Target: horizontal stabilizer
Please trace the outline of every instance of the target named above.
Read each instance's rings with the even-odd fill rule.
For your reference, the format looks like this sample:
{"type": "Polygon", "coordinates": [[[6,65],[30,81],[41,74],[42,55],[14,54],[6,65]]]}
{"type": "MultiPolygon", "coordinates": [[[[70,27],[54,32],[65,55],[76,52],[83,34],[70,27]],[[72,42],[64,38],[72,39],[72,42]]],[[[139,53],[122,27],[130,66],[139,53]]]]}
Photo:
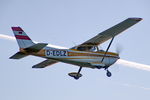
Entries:
{"type": "Polygon", "coordinates": [[[28,56],[28,55],[21,52],[17,52],[17,53],[10,57],[10,59],[20,59],[25,57],[28,56]]]}
{"type": "Polygon", "coordinates": [[[40,63],[33,66],[32,68],[44,68],[53,64],[57,63],[59,61],[51,60],[53,59],[49,59],[47,60],[46,60],[40,63]]]}
{"type": "Polygon", "coordinates": [[[24,49],[25,50],[28,52],[37,52],[44,48],[44,47],[48,45],[47,43],[38,43],[36,44],[35,44],[31,46],[24,49]]]}

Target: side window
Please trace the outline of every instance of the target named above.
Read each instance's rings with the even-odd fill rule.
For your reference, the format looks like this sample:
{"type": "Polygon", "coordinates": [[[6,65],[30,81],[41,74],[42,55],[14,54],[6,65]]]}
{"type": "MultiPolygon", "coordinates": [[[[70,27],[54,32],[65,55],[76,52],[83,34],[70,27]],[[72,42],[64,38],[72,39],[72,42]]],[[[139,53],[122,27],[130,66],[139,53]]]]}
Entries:
{"type": "Polygon", "coordinates": [[[78,47],[77,50],[82,51],[86,51],[86,47],[80,46],[82,47],[78,47]]]}

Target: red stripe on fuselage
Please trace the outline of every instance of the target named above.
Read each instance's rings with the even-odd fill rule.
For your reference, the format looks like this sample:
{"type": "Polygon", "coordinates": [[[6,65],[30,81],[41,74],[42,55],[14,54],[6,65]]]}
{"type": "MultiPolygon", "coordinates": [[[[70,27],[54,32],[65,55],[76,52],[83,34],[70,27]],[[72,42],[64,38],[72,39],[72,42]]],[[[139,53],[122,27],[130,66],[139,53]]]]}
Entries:
{"type": "Polygon", "coordinates": [[[16,38],[18,39],[31,40],[28,36],[19,35],[15,35],[16,38]]]}

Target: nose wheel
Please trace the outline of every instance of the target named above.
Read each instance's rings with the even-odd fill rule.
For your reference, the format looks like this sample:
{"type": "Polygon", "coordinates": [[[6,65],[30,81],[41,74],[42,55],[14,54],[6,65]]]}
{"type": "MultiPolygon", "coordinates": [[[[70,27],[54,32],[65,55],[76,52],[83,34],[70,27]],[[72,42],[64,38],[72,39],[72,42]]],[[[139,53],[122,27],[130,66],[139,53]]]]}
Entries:
{"type": "Polygon", "coordinates": [[[110,77],[113,75],[111,73],[107,68],[106,72],[107,70],[106,74],[109,78],[110,77]]]}

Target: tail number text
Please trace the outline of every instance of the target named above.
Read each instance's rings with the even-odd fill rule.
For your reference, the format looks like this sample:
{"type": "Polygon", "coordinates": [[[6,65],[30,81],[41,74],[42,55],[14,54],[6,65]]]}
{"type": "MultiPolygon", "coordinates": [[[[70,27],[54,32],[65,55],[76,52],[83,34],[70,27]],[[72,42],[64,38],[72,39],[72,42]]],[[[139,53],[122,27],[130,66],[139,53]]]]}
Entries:
{"type": "Polygon", "coordinates": [[[49,56],[67,56],[67,54],[68,56],[67,51],[63,50],[46,50],[46,55],[49,56]]]}

